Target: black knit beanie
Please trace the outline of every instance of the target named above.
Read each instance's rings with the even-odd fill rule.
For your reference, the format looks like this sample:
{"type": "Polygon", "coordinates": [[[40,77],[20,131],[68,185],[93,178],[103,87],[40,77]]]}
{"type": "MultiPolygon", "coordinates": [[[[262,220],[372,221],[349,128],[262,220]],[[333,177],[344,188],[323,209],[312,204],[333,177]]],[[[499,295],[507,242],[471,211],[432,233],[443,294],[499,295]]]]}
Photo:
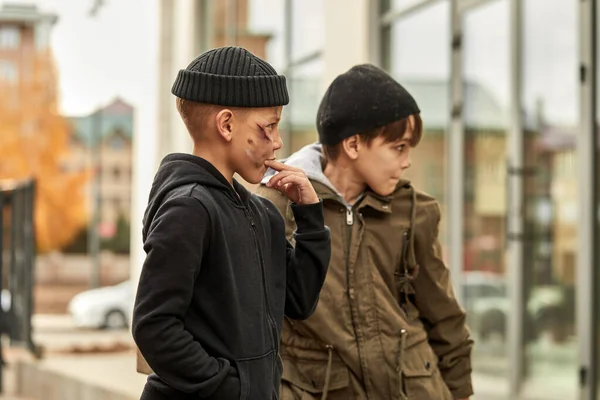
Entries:
{"type": "Polygon", "coordinates": [[[328,88],[320,104],[317,115],[317,126],[320,142],[325,145],[334,145],[351,136],[381,127],[420,112],[415,100],[400,84],[384,71],[370,64],[361,64],[353,67],[345,73],[337,77],[328,88]]]}
{"type": "Polygon", "coordinates": [[[202,54],[189,64],[187,68],[179,71],[171,91],[175,96],[187,100],[230,107],[270,107],[287,105],[289,101],[285,77],[278,74],[270,64],[243,48],[230,46],[210,50],[202,54]]]}

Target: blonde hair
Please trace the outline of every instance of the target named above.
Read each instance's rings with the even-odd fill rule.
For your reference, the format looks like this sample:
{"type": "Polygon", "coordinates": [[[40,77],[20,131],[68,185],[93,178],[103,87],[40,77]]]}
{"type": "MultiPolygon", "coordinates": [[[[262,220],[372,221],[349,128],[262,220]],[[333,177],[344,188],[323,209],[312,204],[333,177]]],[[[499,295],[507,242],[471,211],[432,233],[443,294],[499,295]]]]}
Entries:
{"type": "Polygon", "coordinates": [[[218,105],[203,103],[187,100],[177,97],[176,100],[176,107],[185,125],[193,140],[197,140],[202,139],[200,135],[205,129],[211,117],[213,117],[224,108],[229,109],[237,115],[243,116],[247,113],[248,109],[235,107],[227,107],[218,105]]]}

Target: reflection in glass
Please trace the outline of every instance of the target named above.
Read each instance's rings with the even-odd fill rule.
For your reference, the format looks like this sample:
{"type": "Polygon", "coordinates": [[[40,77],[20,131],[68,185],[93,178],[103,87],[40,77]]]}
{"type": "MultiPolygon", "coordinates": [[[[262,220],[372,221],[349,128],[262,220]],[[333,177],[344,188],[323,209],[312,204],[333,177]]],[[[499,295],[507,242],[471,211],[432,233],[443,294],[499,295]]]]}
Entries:
{"type": "Polygon", "coordinates": [[[525,282],[528,296],[527,314],[532,324],[526,355],[527,378],[523,389],[525,398],[563,399],[575,397],[577,393],[578,347],[575,325],[575,288],[577,240],[577,178],[575,154],[579,107],[578,86],[578,47],[577,0],[528,0],[524,2],[523,97],[526,136],[525,165],[533,167],[525,178],[526,202],[525,282]]]}
{"type": "Polygon", "coordinates": [[[325,33],[324,8],[324,0],[291,0],[293,21],[292,26],[292,62],[295,63],[300,59],[322,49],[324,45],[325,33]]]}
{"type": "Polygon", "coordinates": [[[423,3],[423,0],[383,0],[383,10],[386,11],[390,10],[394,11],[398,10],[402,10],[415,5],[419,3],[423,3]]]}
{"type": "MultiPolygon", "coordinates": [[[[413,167],[407,171],[406,177],[411,180],[416,187],[434,196],[440,203],[443,215],[445,211],[445,197],[446,133],[448,122],[449,49],[447,45],[449,41],[449,1],[441,1],[419,12],[397,21],[387,30],[385,39],[388,43],[386,68],[415,98],[420,108],[425,130],[422,141],[412,152],[413,167]],[[414,40],[417,36],[423,40],[414,40]]],[[[445,243],[446,219],[442,217],[442,224],[440,234],[443,246],[445,243]]]]}
{"type": "MultiPolygon", "coordinates": [[[[263,38],[266,42],[265,54],[268,61],[280,72],[285,66],[285,17],[285,1],[279,0],[247,0],[247,31],[254,33],[256,38],[263,38]]],[[[224,3],[220,6],[225,6],[228,2],[219,0],[219,4],[224,3]]]]}
{"type": "Polygon", "coordinates": [[[290,139],[291,141],[290,148],[292,152],[298,150],[305,145],[317,141],[316,123],[315,120],[322,94],[321,85],[322,77],[324,70],[324,64],[322,58],[318,58],[295,68],[287,75],[288,83],[288,88],[290,95],[290,102],[289,106],[285,107],[283,113],[283,124],[281,129],[286,129],[291,130],[290,139]]]}
{"type": "Polygon", "coordinates": [[[283,157],[307,144],[317,140],[315,124],[316,113],[321,97],[321,84],[324,67],[321,56],[309,58],[322,49],[324,42],[324,0],[290,0],[292,22],[290,27],[285,25],[286,2],[281,0],[248,0],[249,30],[256,33],[257,38],[266,38],[266,59],[277,69],[287,75],[287,85],[290,96],[290,104],[284,108],[280,129],[284,145],[283,149],[279,151],[278,156],[283,157]],[[291,65],[287,65],[285,50],[286,33],[291,36],[291,65]]]}
{"type": "Polygon", "coordinates": [[[464,233],[464,278],[463,285],[464,305],[468,314],[468,319],[476,344],[473,355],[473,380],[478,399],[508,399],[507,321],[512,307],[507,296],[506,265],[504,240],[506,236],[506,173],[509,83],[509,1],[499,0],[479,7],[465,14],[463,18],[464,37],[463,58],[464,99],[463,120],[465,132],[465,182],[464,205],[465,220],[464,233]]]}

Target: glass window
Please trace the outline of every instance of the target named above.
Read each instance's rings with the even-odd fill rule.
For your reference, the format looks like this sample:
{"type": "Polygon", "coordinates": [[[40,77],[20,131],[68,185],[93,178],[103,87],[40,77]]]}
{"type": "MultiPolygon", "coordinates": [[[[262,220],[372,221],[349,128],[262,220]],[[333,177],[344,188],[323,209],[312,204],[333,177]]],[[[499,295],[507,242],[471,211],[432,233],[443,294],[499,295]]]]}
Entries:
{"type": "Polygon", "coordinates": [[[323,91],[321,89],[322,75],[324,71],[324,64],[322,58],[318,58],[310,62],[301,65],[292,69],[288,76],[288,86],[290,94],[290,105],[284,109],[284,114],[283,119],[284,129],[288,129],[291,133],[289,139],[291,142],[289,149],[293,152],[298,150],[305,145],[317,141],[318,137],[316,129],[316,118],[318,107],[320,103],[323,91]]]}
{"type": "Polygon", "coordinates": [[[532,325],[530,340],[527,345],[526,360],[527,378],[523,389],[525,396],[549,399],[575,398],[577,393],[578,343],[575,328],[575,288],[577,245],[577,175],[575,157],[576,136],[579,122],[578,41],[578,4],[576,0],[525,0],[524,5],[523,42],[523,100],[526,135],[526,165],[536,167],[534,173],[526,176],[526,212],[525,281],[528,294],[527,313],[532,325]]]}
{"type": "Polygon", "coordinates": [[[270,33],[271,37],[267,43],[266,59],[282,73],[286,73],[288,80],[288,89],[290,96],[290,105],[284,108],[282,122],[280,126],[284,147],[277,155],[283,157],[307,144],[317,140],[315,121],[317,109],[322,96],[321,83],[324,66],[321,56],[308,58],[323,48],[325,35],[324,8],[324,0],[290,0],[292,21],[291,26],[285,26],[286,2],[279,0],[249,0],[249,27],[252,31],[270,33]],[[291,37],[291,65],[286,65],[285,43],[287,34],[291,37]]]}
{"type": "MultiPolygon", "coordinates": [[[[448,116],[449,50],[448,46],[450,34],[449,30],[450,10],[448,1],[442,1],[419,12],[396,21],[384,33],[384,42],[389,51],[385,51],[385,68],[413,95],[420,107],[425,130],[423,138],[412,154],[413,167],[407,171],[407,178],[411,180],[416,187],[434,196],[440,203],[444,214],[445,207],[446,129],[448,125],[448,116]],[[417,36],[421,40],[414,40],[417,36]]],[[[442,218],[440,237],[445,245],[445,218],[442,218]]]]}
{"type": "Polygon", "coordinates": [[[113,179],[116,181],[119,181],[121,177],[122,173],[121,168],[119,167],[113,167],[112,170],[113,179]]]}
{"type": "Polygon", "coordinates": [[[283,72],[285,65],[285,1],[277,0],[248,0],[248,25],[247,27],[249,31],[258,35],[261,34],[268,36],[266,47],[262,50],[266,55],[266,59],[276,68],[278,72],[283,72]]]}
{"type": "Polygon", "coordinates": [[[285,49],[286,34],[291,35],[291,47],[290,52],[292,64],[322,49],[324,45],[325,36],[324,5],[324,0],[290,0],[292,22],[290,27],[285,25],[286,2],[281,0],[248,0],[248,7],[249,22],[248,27],[251,31],[269,34],[270,38],[267,44],[267,60],[277,68],[286,68],[285,49]]]}
{"type": "Polygon", "coordinates": [[[405,9],[419,3],[423,3],[423,0],[383,0],[382,10],[385,12],[390,10],[393,11],[405,9]]]}
{"type": "Polygon", "coordinates": [[[465,133],[464,252],[463,293],[468,322],[477,345],[473,352],[473,379],[478,398],[508,398],[507,324],[511,306],[507,294],[504,238],[506,234],[506,173],[509,84],[509,1],[499,0],[482,5],[467,12],[463,17],[463,94],[464,98],[463,119],[465,133]]]}
{"type": "Polygon", "coordinates": [[[324,6],[324,0],[292,0],[292,16],[293,20],[292,25],[292,47],[291,51],[292,59],[292,63],[304,57],[322,49],[324,45],[325,35],[324,6]]]}
{"type": "Polygon", "coordinates": [[[4,81],[12,84],[16,82],[18,78],[18,72],[16,67],[13,62],[5,61],[0,61],[0,81],[4,81]]]}
{"type": "Polygon", "coordinates": [[[14,49],[19,47],[21,39],[21,32],[19,28],[15,26],[5,26],[0,28],[0,48],[10,49],[14,49]]]}
{"type": "Polygon", "coordinates": [[[125,148],[126,144],[125,140],[121,137],[116,135],[109,139],[109,147],[114,150],[121,150],[125,148]]]}

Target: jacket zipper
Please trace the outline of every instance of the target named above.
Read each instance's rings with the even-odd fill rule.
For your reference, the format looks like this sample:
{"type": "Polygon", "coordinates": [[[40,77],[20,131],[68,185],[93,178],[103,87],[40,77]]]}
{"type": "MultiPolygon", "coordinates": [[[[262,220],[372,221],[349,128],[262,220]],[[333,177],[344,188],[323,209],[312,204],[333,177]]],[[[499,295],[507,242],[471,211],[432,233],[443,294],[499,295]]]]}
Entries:
{"type": "Polygon", "coordinates": [[[250,224],[253,238],[257,251],[263,285],[263,290],[265,298],[265,304],[269,325],[271,329],[271,338],[275,351],[272,364],[273,372],[275,372],[277,359],[276,358],[279,353],[279,342],[276,340],[277,336],[276,325],[271,314],[268,288],[265,269],[264,265],[264,261],[258,239],[257,238],[256,226],[252,218],[248,209],[244,208],[245,214],[250,224]]]}
{"type": "Polygon", "coordinates": [[[354,225],[353,224],[353,219],[354,221],[353,215],[353,211],[351,206],[348,206],[346,210],[346,222],[348,226],[354,225]]]}
{"type": "MultiPolygon", "coordinates": [[[[348,285],[348,290],[352,291],[351,285],[350,268],[350,256],[352,244],[353,228],[350,228],[350,232],[348,237],[347,252],[347,262],[346,269],[347,267],[348,285]]],[[[346,204],[346,225],[350,227],[354,225],[354,207],[346,204]]],[[[358,347],[358,351],[359,361],[365,382],[369,379],[364,373],[362,356],[361,351],[361,345],[357,343],[358,347]]],[[[355,319],[354,313],[351,311],[350,315],[352,320],[354,331],[356,333],[358,329],[358,323],[355,319]]],[[[355,204],[359,204],[364,196],[365,195],[361,194],[356,201],[355,204]]],[[[351,292],[349,293],[350,299],[350,303],[352,304],[353,300],[351,292]]],[[[368,384],[365,389],[367,393],[367,397],[369,395],[368,384]]],[[[344,204],[346,202],[341,202],[344,204]]],[[[353,307],[351,304],[351,309],[353,307]]]]}

